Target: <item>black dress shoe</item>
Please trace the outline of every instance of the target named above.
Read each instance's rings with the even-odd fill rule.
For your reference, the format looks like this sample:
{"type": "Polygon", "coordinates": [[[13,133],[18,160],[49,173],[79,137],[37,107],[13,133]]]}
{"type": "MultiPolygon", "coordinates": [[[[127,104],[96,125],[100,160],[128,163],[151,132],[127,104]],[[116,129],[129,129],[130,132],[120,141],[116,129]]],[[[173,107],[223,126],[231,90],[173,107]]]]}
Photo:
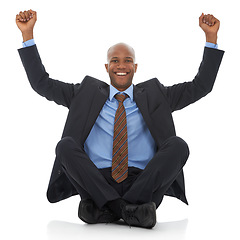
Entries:
{"type": "Polygon", "coordinates": [[[133,226],[141,227],[146,228],[152,228],[155,226],[156,222],[156,206],[154,202],[150,202],[141,205],[133,204],[127,204],[122,210],[122,217],[123,219],[128,225],[133,226]]]}
{"type": "Polygon", "coordinates": [[[106,207],[102,208],[104,209],[99,209],[96,205],[93,200],[89,199],[85,199],[87,200],[81,200],[79,205],[78,214],[79,218],[83,221],[90,224],[101,223],[110,223],[119,220],[119,219],[111,210],[106,207]]]}

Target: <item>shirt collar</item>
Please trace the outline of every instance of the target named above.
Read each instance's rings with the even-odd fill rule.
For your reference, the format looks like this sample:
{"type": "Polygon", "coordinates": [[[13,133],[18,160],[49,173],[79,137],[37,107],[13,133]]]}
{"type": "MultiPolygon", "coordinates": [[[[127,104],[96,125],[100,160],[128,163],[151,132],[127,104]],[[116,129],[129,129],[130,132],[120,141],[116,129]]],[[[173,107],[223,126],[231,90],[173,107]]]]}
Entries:
{"type": "Polygon", "coordinates": [[[120,93],[124,93],[128,95],[132,103],[133,101],[133,84],[131,84],[131,86],[125,90],[126,91],[121,92],[111,85],[110,84],[110,89],[109,100],[112,101],[112,100],[116,94],[120,93]]]}

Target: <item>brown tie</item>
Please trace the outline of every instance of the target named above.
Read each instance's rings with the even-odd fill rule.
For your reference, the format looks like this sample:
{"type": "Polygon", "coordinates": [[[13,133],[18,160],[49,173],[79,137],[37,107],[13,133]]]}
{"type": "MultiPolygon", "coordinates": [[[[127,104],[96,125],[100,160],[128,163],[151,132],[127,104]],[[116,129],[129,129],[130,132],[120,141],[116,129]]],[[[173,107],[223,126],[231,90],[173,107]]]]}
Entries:
{"type": "Polygon", "coordinates": [[[126,179],[128,175],[128,141],[127,128],[126,113],[125,109],[123,105],[123,101],[129,96],[122,94],[118,94],[114,96],[118,100],[119,104],[118,108],[115,115],[114,128],[113,146],[112,161],[112,176],[115,180],[115,181],[119,183],[126,179]]]}

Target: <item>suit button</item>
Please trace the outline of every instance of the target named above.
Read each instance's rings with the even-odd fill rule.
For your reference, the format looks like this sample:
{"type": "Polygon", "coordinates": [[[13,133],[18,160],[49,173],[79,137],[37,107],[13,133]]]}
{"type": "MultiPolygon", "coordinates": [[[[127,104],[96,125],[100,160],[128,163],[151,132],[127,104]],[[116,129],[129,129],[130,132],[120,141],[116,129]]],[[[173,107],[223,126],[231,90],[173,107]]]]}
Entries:
{"type": "Polygon", "coordinates": [[[58,170],[58,175],[62,174],[61,173],[61,170],[58,170]]]}

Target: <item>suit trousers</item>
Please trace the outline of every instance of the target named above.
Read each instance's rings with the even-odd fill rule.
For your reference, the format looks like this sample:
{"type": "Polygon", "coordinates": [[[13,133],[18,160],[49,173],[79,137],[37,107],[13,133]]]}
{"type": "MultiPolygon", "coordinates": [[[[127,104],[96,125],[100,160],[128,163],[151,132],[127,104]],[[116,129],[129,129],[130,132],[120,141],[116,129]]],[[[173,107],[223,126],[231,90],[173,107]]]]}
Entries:
{"type": "Polygon", "coordinates": [[[133,167],[129,167],[128,172],[128,177],[122,183],[117,183],[111,176],[111,168],[98,169],[85,152],[83,147],[76,143],[72,137],[63,137],[58,143],[56,147],[56,154],[57,160],[61,163],[63,170],[70,181],[76,189],[82,199],[92,199],[100,209],[108,202],[114,200],[121,198],[130,203],[137,204],[141,204],[149,202],[155,202],[157,208],[161,203],[164,195],[168,189],[177,177],[188,159],[189,153],[188,146],[185,141],[178,137],[174,136],[167,139],[158,150],[154,156],[143,170],[133,167]]]}

